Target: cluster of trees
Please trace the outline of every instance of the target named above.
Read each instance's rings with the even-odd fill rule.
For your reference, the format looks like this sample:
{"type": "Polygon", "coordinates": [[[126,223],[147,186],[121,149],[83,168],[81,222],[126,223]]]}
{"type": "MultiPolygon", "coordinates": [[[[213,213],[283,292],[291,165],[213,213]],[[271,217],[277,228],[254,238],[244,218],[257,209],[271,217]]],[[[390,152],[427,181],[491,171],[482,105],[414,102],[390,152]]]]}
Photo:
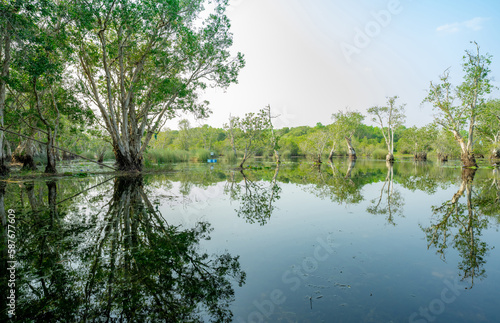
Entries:
{"type": "MultiPolygon", "coordinates": [[[[370,107],[371,116],[380,126],[369,126],[363,123],[366,117],[357,111],[342,110],[332,115],[332,124],[324,125],[320,123],[313,127],[305,126],[277,129],[273,129],[270,108],[263,109],[257,114],[248,114],[243,118],[231,117],[225,128],[215,128],[205,125],[198,127],[191,127],[186,119],[179,122],[179,130],[169,130],[159,133],[150,145],[154,149],[162,149],[196,151],[200,149],[206,149],[218,155],[236,156],[241,158],[241,168],[249,155],[264,156],[275,156],[276,160],[284,156],[310,156],[316,163],[321,163],[323,157],[331,159],[335,156],[347,156],[354,160],[358,156],[370,156],[376,158],[384,158],[388,161],[394,161],[394,153],[413,155],[418,160],[426,160],[429,153],[433,154],[440,160],[444,161],[450,158],[461,158],[461,149],[451,132],[434,124],[418,127],[414,126],[408,128],[404,126],[404,105],[397,105],[397,97],[389,97],[386,106],[370,107]]],[[[500,100],[490,100],[485,102],[488,112],[482,114],[477,123],[474,151],[477,155],[483,156],[492,155],[498,159],[500,127],[500,123],[495,121],[496,115],[500,115],[500,100]]],[[[459,132],[465,137],[467,131],[459,132]]]]}
{"type": "Polygon", "coordinates": [[[245,161],[252,155],[274,155],[278,163],[281,155],[311,155],[319,165],[325,152],[329,150],[329,160],[335,155],[347,155],[352,161],[357,158],[356,146],[362,149],[362,155],[380,157],[380,149],[385,147],[385,160],[393,163],[396,149],[401,153],[412,153],[417,160],[426,160],[429,152],[433,151],[440,160],[444,161],[451,157],[459,156],[466,167],[477,167],[476,155],[482,156],[491,154],[491,158],[500,158],[500,99],[486,99],[492,88],[489,79],[491,55],[481,55],[478,44],[474,42],[476,51],[466,51],[464,58],[463,68],[465,75],[462,83],[454,87],[449,81],[449,74],[447,70],[440,78],[440,83],[431,82],[429,92],[423,101],[431,103],[437,112],[434,123],[421,127],[405,128],[405,104],[398,104],[398,96],[388,97],[386,105],[370,107],[367,111],[368,115],[377,126],[368,126],[362,123],[366,116],[356,111],[342,110],[332,115],[332,123],[325,126],[319,122],[315,127],[303,127],[274,129],[272,122],[273,117],[269,106],[255,114],[249,112],[243,117],[231,117],[223,129],[216,129],[206,126],[190,129],[184,126],[187,121],[181,121],[178,133],[170,131],[172,148],[190,149],[191,147],[200,148],[200,140],[190,142],[188,138],[198,138],[198,135],[189,135],[190,131],[204,135],[206,139],[202,146],[206,149],[213,149],[220,153],[237,155],[239,150],[242,156],[240,167],[244,166],[245,161]]]}
{"type": "Polygon", "coordinates": [[[111,145],[119,170],[140,171],[143,165],[143,157],[151,139],[177,111],[189,111],[199,116],[207,116],[210,112],[205,101],[198,99],[199,92],[208,86],[225,88],[236,81],[239,71],[245,63],[242,55],[231,56],[232,35],[229,31],[230,23],[225,14],[227,0],[213,0],[208,11],[205,0],[107,1],[6,0],[0,3],[0,127],[0,157],[2,174],[9,172],[5,160],[12,155],[22,163],[34,155],[33,142],[42,141],[45,148],[47,173],[56,173],[57,150],[62,138],[77,133],[92,134],[86,129],[93,128],[102,134],[111,145]],[[12,153],[13,143],[16,151],[12,153]]]}

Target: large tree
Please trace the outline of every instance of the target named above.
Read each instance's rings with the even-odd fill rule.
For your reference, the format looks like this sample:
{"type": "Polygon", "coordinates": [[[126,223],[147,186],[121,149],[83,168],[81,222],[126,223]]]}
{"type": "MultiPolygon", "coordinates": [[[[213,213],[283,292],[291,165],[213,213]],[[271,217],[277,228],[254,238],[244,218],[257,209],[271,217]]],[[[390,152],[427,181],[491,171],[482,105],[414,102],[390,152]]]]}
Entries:
{"type": "Polygon", "coordinates": [[[225,128],[228,129],[232,141],[234,141],[233,149],[241,150],[244,154],[239,166],[241,168],[243,168],[246,161],[253,156],[259,151],[265,150],[270,144],[269,136],[270,134],[271,125],[268,112],[266,109],[262,109],[257,113],[246,113],[244,117],[230,117],[230,125],[225,125],[225,128]]]}
{"type": "Polygon", "coordinates": [[[345,110],[347,111],[340,111],[332,115],[335,124],[334,131],[338,131],[337,137],[342,137],[346,142],[348,150],[348,155],[350,159],[355,159],[357,158],[355,150],[352,144],[352,139],[355,133],[360,126],[364,117],[360,112],[345,110]]]}
{"type": "Polygon", "coordinates": [[[239,53],[232,59],[229,50],[232,44],[232,35],[229,31],[230,23],[225,14],[227,0],[212,0],[213,11],[203,17],[205,0],[161,0],[153,1],[143,0],[89,1],[77,0],[72,2],[70,10],[74,17],[74,41],[79,63],[77,68],[81,76],[83,93],[100,112],[103,126],[110,134],[118,168],[122,170],[141,171],[144,152],[153,135],[161,128],[166,120],[174,116],[177,111],[190,111],[199,116],[206,116],[209,112],[206,102],[198,102],[199,92],[209,85],[225,88],[236,81],[239,70],[244,64],[243,56],[239,53]]]}
{"type": "Polygon", "coordinates": [[[330,135],[326,129],[322,126],[313,132],[309,133],[304,141],[300,144],[302,151],[311,156],[314,160],[317,165],[321,165],[321,158],[325,149],[327,145],[330,140],[330,135]]]}
{"type": "Polygon", "coordinates": [[[387,98],[387,105],[382,107],[376,106],[369,108],[367,112],[373,116],[372,121],[376,123],[380,126],[387,146],[388,152],[386,159],[387,161],[392,162],[394,161],[394,137],[395,129],[404,124],[405,120],[405,109],[406,103],[398,106],[396,104],[397,96],[387,98]]]}
{"type": "Polygon", "coordinates": [[[462,162],[465,167],[478,167],[474,155],[474,134],[478,116],[484,113],[486,108],[485,99],[485,95],[491,92],[491,86],[489,77],[491,58],[490,54],[481,55],[479,45],[475,42],[475,51],[466,50],[466,54],[463,58],[463,70],[465,74],[462,84],[454,88],[449,80],[449,72],[447,69],[440,78],[440,83],[436,84],[431,82],[428,96],[424,100],[424,102],[430,102],[438,112],[435,122],[442,126],[446,130],[451,132],[461,148],[461,158],[462,162]],[[459,99],[459,104],[455,104],[455,99],[459,99]]]}

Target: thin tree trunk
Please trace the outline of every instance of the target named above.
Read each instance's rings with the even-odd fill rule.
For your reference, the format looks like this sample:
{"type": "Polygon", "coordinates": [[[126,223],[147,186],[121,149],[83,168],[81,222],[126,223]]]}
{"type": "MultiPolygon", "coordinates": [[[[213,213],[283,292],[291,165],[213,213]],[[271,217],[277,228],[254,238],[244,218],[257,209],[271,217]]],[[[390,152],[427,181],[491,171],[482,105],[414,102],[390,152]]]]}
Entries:
{"type": "Polygon", "coordinates": [[[50,130],[48,132],[48,140],[46,148],[47,158],[47,164],[45,169],[45,173],[48,173],[53,174],[57,173],[56,164],[56,156],[54,146],[54,137],[50,130]]]}
{"type": "Polygon", "coordinates": [[[271,109],[269,104],[266,108],[267,108],[268,118],[269,123],[271,132],[271,143],[273,146],[274,153],[276,161],[277,164],[281,163],[280,158],[279,151],[278,153],[277,146],[278,144],[277,139],[275,135],[273,126],[272,122],[271,109]]]}
{"type": "Polygon", "coordinates": [[[334,151],[335,146],[334,145],[330,151],[328,158],[330,161],[333,161],[333,157],[334,151]]]}
{"type": "MultiPolygon", "coordinates": [[[[3,59],[1,68],[0,79],[0,125],[3,129],[4,125],[4,113],[5,109],[6,89],[6,82],[9,75],[10,59],[10,47],[11,41],[9,33],[11,28],[10,23],[6,23],[7,25],[5,35],[0,46],[0,57],[2,56],[1,53],[3,48],[3,59]]],[[[4,140],[5,136],[3,131],[0,131],[0,177],[9,173],[9,168],[4,164],[5,160],[4,151],[4,140]]]]}
{"type": "Polygon", "coordinates": [[[231,145],[234,155],[235,158],[237,158],[237,153],[235,145],[234,137],[233,126],[233,119],[230,114],[229,129],[230,139],[231,145]]]}
{"type": "Polygon", "coordinates": [[[4,160],[9,161],[11,161],[12,157],[12,149],[9,141],[4,138],[4,144],[6,148],[6,152],[4,160]]]}
{"type": "Polygon", "coordinates": [[[247,154],[247,152],[245,152],[242,160],[239,166],[239,168],[243,169],[242,168],[244,167],[244,163],[245,163],[248,157],[247,154]]]}
{"type": "Polygon", "coordinates": [[[345,178],[351,178],[351,176],[352,170],[353,170],[356,163],[356,160],[351,159],[348,163],[348,168],[346,173],[345,178]]]}
{"type": "Polygon", "coordinates": [[[317,157],[316,162],[318,165],[322,163],[321,158],[321,153],[318,153],[317,157]]]}
{"type": "Polygon", "coordinates": [[[348,155],[351,160],[353,160],[357,159],[356,153],[354,147],[352,145],[351,138],[346,136],[345,138],[348,148],[348,155]]]}

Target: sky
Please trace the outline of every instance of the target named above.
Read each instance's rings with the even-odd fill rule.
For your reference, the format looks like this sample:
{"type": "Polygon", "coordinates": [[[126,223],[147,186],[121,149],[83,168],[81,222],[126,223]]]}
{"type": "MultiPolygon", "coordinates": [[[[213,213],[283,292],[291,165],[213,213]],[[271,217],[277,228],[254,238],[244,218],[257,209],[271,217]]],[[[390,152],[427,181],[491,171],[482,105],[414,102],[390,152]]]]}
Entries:
{"type": "MultiPolygon", "coordinates": [[[[190,119],[192,127],[206,124],[221,128],[231,115],[242,116],[248,112],[256,112],[269,104],[277,117],[274,122],[276,128],[323,124],[331,124],[331,114],[346,108],[366,114],[368,107],[385,105],[388,96],[398,96],[397,104],[406,104],[406,126],[421,126],[432,122],[434,113],[431,105],[421,103],[428,92],[430,81],[438,81],[439,76],[449,67],[452,84],[459,85],[463,76],[462,58],[466,50],[475,50],[472,40],[478,42],[482,54],[488,53],[493,56],[491,71],[492,84],[500,88],[500,1],[398,0],[229,0],[230,6],[227,12],[232,24],[231,29],[234,39],[233,50],[245,54],[246,65],[241,71],[237,82],[224,91],[219,89],[208,89],[201,97],[209,101],[212,115],[207,119],[195,120],[191,115],[182,115],[166,124],[173,130],[182,118],[190,119]]],[[[496,90],[489,96],[499,98],[500,92],[496,90]]],[[[372,124],[368,116],[364,123],[372,124]]]]}

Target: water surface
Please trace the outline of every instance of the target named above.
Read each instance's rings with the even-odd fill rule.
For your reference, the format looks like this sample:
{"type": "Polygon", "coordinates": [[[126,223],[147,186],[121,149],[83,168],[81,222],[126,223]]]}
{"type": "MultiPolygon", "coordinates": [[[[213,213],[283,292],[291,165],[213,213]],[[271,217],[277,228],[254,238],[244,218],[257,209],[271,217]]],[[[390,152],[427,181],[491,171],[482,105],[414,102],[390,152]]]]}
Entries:
{"type": "MultiPolygon", "coordinates": [[[[273,163],[258,163],[241,172],[229,165],[177,164],[168,172],[140,176],[114,177],[105,174],[83,177],[64,177],[45,180],[21,180],[3,182],[0,192],[0,211],[5,228],[9,208],[16,211],[16,318],[20,321],[134,321],[337,322],[495,322],[500,282],[500,260],[496,246],[500,244],[499,225],[500,176],[497,169],[483,167],[476,171],[462,171],[458,164],[415,163],[411,161],[399,161],[392,167],[381,161],[359,160],[355,163],[339,159],[319,167],[305,162],[284,163],[277,170],[273,163]]],[[[7,282],[4,278],[1,294],[7,296],[7,282]]],[[[2,321],[7,318],[5,301],[2,305],[2,321]]],[[[4,260],[2,277],[8,277],[4,260]]],[[[4,259],[8,257],[8,248],[4,248],[4,259]]]]}

